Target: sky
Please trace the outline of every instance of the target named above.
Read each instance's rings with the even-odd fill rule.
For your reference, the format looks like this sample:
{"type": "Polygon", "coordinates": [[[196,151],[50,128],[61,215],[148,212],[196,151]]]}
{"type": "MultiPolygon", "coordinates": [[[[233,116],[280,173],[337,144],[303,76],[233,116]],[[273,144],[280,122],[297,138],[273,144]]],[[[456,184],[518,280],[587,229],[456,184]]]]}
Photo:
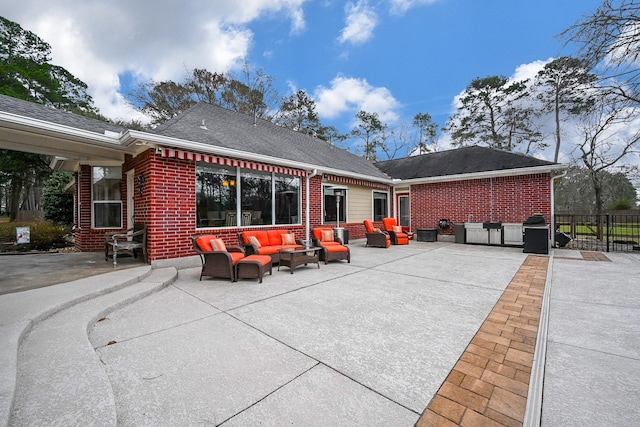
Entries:
{"type": "Polygon", "coordinates": [[[144,119],[126,100],[127,93],[139,83],[168,80],[181,81],[193,67],[220,72],[238,72],[245,61],[275,78],[275,86],[282,97],[302,89],[313,98],[323,125],[334,125],[340,133],[349,133],[358,111],[374,112],[390,127],[411,123],[416,113],[429,113],[441,127],[455,110],[454,100],[473,79],[494,75],[518,78],[532,77],[551,59],[575,53],[575,46],[566,46],[558,34],[600,6],[601,0],[319,0],[156,0],[152,2],[144,0],[0,0],[0,14],[34,33],[52,46],[52,64],[62,66],[86,83],[96,106],[104,116],[113,119],[144,119]]]}

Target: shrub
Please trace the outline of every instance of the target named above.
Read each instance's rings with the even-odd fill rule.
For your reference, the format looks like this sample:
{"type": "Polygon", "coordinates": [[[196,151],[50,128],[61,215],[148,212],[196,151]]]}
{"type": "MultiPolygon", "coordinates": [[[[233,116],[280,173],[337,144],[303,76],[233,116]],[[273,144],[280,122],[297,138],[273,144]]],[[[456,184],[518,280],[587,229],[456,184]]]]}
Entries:
{"type": "Polygon", "coordinates": [[[17,245],[14,248],[20,251],[35,250],[49,250],[55,247],[66,246],[68,244],[64,237],[70,231],[62,225],[49,222],[9,222],[7,223],[0,223],[0,242],[16,242],[16,227],[30,227],[30,243],[17,245]]]}
{"type": "Polygon", "coordinates": [[[608,208],[611,210],[630,210],[633,206],[631,201],[630,200],[626,200],[622,199],[624,200],[618,200],[611,203],[608,208]]]}

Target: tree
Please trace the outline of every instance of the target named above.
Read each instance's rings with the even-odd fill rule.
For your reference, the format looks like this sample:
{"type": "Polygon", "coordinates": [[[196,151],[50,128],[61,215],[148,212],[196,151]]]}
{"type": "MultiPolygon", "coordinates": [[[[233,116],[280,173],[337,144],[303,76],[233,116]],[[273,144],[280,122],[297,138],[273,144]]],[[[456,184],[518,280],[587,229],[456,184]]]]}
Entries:
{"type": "Polygon", "coordinates": [[[604,0],[601,6],[592,14],[568,28],[560,34],[569,43],[577,43],[580,47],[578,53],[588,68],[602,67],[603,73],[608,79],[607,88],[612,92],[636,105],[640,104],[640,51],[638,47],[640,43],[640,4],[633,0],[604,0]]]}
{"type": "Polygon", "coordinates": [[[450,119],[447,126],[455,146],[480,145],[511,151],[525,140],[530,142],[527,151],[533,146],[538,145],[542,139],[541,135],[532,124],[532,108],[520,106],[517,102],[528,95],[526,81],[511,82],[504,76],[490,76],[473,80],[458,99],[459,103],[458,110],[450,119]]]}
{"type": "Polygon", "coordinates": [[[369,113],[362,110],[356,114],[356,117],[359,121],[356,129],[351,130],[351,136],[362,139],[363,143],[362,147],[363,155],[366,159],[373,161],[377,161],[377,149],[383,147],[387,137],[386,133],[387,125],[381,122],[377,113],[369,113]]]}
{"type": "Polygon", "coordinates": [[[8,186],[8,199],[7,210],[9,214],[10,221],[15,221],[18,213],[22,208],[34,188],[37,187],[47,179],[51,172],[51,170],[48,165],[48,157],[36,154],[20,152],[8,150],[0,150],[0,183],[6,183],[8,186]]]}
{"type": "Polygon", "coordinates": [[[0,93],[13,97],[52,106],[61,109],[83,113],[99,113],[93,105],[92,99],[87,92],[87,85],[62,67],[50,63],[51,46],[32,32],[24,29],[18,24],[0,16],[0,93]]]}
{"type": "MultiPolygon", "coordinates": [[[[51,106],[56,108],[91,116],[98,117],[99,113],[87,91],[87,85],[78,79],[62,67],[50,63],[51,46],[32,32],[23,29],[20,25],[0,16],[0,93],[16,98],[51,106]]],[[[6,187],[7,209],[10,213],[10,220],[14,222],[18,213],[39,190],[50,173],[48,156],[5,150],[0,150],[0,182],[6,187]]],[[[39,199],[35,201],[33,208],[38,208],[39,199]]]]}
{"type": "Polygon", "coordinates": [[[140,85],[131,95],[139,106],[139,110],[151,118],[151,126],[158,125],[174,117],[187,109],[196,103],[193,93],[189,87],[183,84],[173,82],[169,80],[164,82],[151,82],[140,85]]]}
{"type": "MultiPolygon", "coordinates": [[[[637,108],[629,107],[625,101],[603,90],[601,95],[595,99],[594,105],[588,114],[584,114],[580,128],[582,140],[577,147],[580,162],[588,171],[590,180],[593,187],[595,203],[594,210],[597,215],[601,215],[604,207],[603,186],[604,173],[619,167],[619,163],[631,153],[637,152],[637,146],[640,139],[640,129],[628,126],[632,119],[638,115],[637,108]]],[[[598,236],[602,237],[602,224],[598,223],[598,236]]]]}
{"type": "Polygon", "coordinates": [[[417,154],[425,154],[430,152],[437,151],[436,139],[438,134],[438,125],[432,121],[431,115],[427,113],[417,113],[413,119],[413,125],[417,127],[419,132],[419,136],[417,146],[417,154]]]}
{"type": "Polygon", "coordinates": [[[322,127],[316,109],[315,102],[303,90],[299,90],[294,94],[284,98],[280,107],[274,118],[275,123],[293,130],[307,134],[316,136],[322,127]]]}
{"type": "Polygon", "coordinates": [[[554,135],[555,141],[554,163],[558,161],[561,143],[561,124],[565,115],[576,115],[588,108],[590,101],[589,88],[595,81],[597,77],[589,72],[587,67],[583,60],[570,57],[560,57],[546,64],[542,70],[536,76],[534,86],[542,91],[536,96],[543,104],[542,109],[543,113],[552,113],[554,117],[555,129],[554,135]]]}
{"type": "Polygon", "coordinates": [[[64,172],[54,172],[47,181],[45,187],[42,200],[44,212],[44,216],[46,220],[52,221],[60,224],[69,225],[73,224],[73,195],[70,191],[65,191],[64,187],[72,181],[73,177],[70,173],[64,172]]]}
{"type": "MultiPolygon", "coordinates": [[[[589,170],[585,167],[574,165],[569,168],[566,175],[559,181],[554,190],[554,202],[556,210],[567,212],[594,212],[595,200],[594,188],[592,182],[589,170]]],[[[602,180],[602,199],[604,206],[611,206],[621,201],[625,201],[632,206],[635,202],[637,197],[634,186],[625,173],[619,172],[611,173],[607,171],[601,172],[602,180]]]]}
{"type": "Polygon", "coordinates": [[[245,62],[242,71],[242,76],[238,79],[230,78],[222,93],[222,106],[237,111],[259,118],[270,120],[269,112],[276,109],[278,95],[277,91],[273,85],[274,77],[267,75],[263,69],[253,70],[249,63],[245,62]]]}

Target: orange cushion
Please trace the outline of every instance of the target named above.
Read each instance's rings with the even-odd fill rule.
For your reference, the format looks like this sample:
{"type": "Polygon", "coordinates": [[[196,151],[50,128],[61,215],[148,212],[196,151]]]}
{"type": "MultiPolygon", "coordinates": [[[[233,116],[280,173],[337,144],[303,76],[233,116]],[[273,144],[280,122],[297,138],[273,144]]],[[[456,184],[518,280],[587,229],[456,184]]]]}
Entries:
{"type": "Polygon", "coordinates": [[[211,245],[210,241],[217,238],[217,236],[211,235],[204,235],[206,236],[201,236],[196,239],[196,243],[199,248],[204,252],[211,252],[213,249],[211,245]]]}
{"type": "Polygon", "coordinates": [[[333,252],[331,253],[340,252],[348,252],[348,248],[346,246],[340,245],[336,245],[324,246],[322,247],[326,248],[327,252],[333,252]]]}
{"type": "Polygon", "coordinates": [[[337,246],[342,246],[339,242],[333,241],[321,241],[320,244],[320,246],[324,247],[337,246]]]}
{"type": "Polygon", "coordinates": [[[241,252],[229,252],[230,257],[231,255],[232,263],[234,264],[238,262],[240,260],[244,258],[245,258],[245,254],[241,252]]]}
{"type": "Polygon", "coordinates": [[[257,238],[262,246],[268,245],[270,244],[269,239],[269,237],[266,231],[249,231],[241,233],[245,244],[249,244],[248,237],[253,236],[257,238]]]}
{"type": "Polygon", "coordinates": [[[267,233],[268,243],[263,243],[263,246],[268,245],[278,245],[282,244],[281,235],[283,234],[287,234],[290,232],[287,230],[269,230],[265,233],[267,233]]]}
{"type": "Polygon", "coordinates": [[[396,219],[394,218],[384,218],[383,221],[383,225],[385,230],[391,230],[393,226],[397,225],[396,219]]]}
{"type": "Polygon", "coordinates": [[[255,262],[259,262],[260,264],[264,266],[270,264],[272,261],[270,256],[264,255],[252,255],[245,257],[242,262],[249,262],[247,261],[255,262]]]}
{"type": "Polygon", "coordinates": [[[366,232],[369,233],[374,232],[375,230],[373,226],[373,224],[371,220],[364,220],[364,224],[366,232]]]}

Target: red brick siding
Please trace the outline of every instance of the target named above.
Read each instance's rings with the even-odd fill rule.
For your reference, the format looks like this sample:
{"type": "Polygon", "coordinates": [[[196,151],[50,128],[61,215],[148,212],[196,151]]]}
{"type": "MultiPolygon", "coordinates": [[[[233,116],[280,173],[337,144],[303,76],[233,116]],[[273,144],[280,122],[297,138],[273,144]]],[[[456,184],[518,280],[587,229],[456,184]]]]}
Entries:
{"type": "MultiPolygon", "coordinates": [[[[437,227],[440,219],[448,219],[453,223],[495,221],[521,223],[533,214],[543,214],[549,223],[551,217],[550,174],[530,175],[416,185],[410,188],[411,229],[437,227]]],[[[445,234],[454,234],[453,226],[448,230],[441,230],[445,234]]]]}

